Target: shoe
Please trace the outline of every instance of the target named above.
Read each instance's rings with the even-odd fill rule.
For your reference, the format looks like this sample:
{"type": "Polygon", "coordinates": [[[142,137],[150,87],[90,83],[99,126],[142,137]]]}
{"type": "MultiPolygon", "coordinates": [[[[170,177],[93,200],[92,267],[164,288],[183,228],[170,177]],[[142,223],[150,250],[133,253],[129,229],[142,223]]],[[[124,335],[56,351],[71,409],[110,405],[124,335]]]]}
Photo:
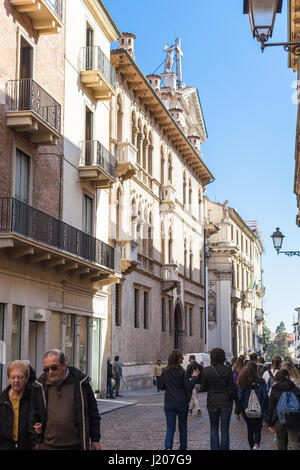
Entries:
{"type": "Polygon", "coordinates": [[[122,395],[118,395],[120,394],[116,395],[114,396],[116,397],[122,397],[122,395]]]}
{"type": "Polygon", "coordinates": [[[259,446],[256,444],[255,443],[252,449],[253,450],[259,450],[259,446]]]}
{"type": "Polygon", "coordinates": [[[114,396],[112,396],[108,398],[112,399],[116,399],[115,398],[114,396]]]}
{"type": "Polygon", "coordinates": [[[202,413],[200,409],[197,411],[197,412],[196,416],[199,417],[203,416],[202,415],[202,413]]]}

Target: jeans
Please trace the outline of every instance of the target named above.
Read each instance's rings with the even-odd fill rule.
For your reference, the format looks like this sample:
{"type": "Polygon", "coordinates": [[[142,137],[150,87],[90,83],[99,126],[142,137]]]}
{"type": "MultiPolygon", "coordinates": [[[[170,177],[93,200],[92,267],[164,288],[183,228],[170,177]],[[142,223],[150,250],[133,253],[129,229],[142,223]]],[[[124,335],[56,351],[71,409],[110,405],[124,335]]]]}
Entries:
{"type": "Polygon", "coordinates": [[[284,424],[277,421],[274,427],[277,435],[277,446],[278,450],[300,450],[300,447],[298,439],[300,433],[299,426],[295,427],[288,427],[284,424]]]}
{"type": "Polygon", "coordinates": [[[158,393],[160,390],[159,386],[160,380],[160,376],[156,376],[156,385],[158,393]]]}
{"type": "Polygon", "coordinates": [[[224,408],[208,408],[208,412],[210,421],[210,440],[211,450],[229,450],[229,429],[232,410],[232,407],[228,407],[224,408]],[[219,437],[219,423],[221,426],[221,444],[219,437]]]}
{"type": "Polygon", "coordinates": [[[113,379],[115,380],[115,396],[118,396],[119,395],[120,381],[122,379],[118,378],[113,379]]]}
{"type": "Polygon", "coordinates": [[[189,409],[192,410],[195,408],[198,411],[200,408],[199,402],[198,400],[196,388],[194,386],[193,392],[192,390],[192,395],[191,400],[189,404],[189,409]]]}
{"type": "Polygon", "coordinates": [[[254,444],[260,445],[261,439],[262,418],[249,418],[244,415],[244,418],[247,426],[248,436],[248,442],[251,450],[253,448],[254,444]]]}
{"type": "Polygon", "coordinates": [[[168,450],[173,448],[173,443],[174,435],[176,428],[176,417],[178,417],[179,432],[180,438],[180,445],[179,450],[187,450],[187,421],[189,405],[188,403],[178,403],[180,404],[172,403],[165,403],[164,408],[167,423],[167,427],[165,439],[165,449],[168,450]]]}
{"type": "Polygon", "coordinates": [[[111,378],[107,378],[107,397],[108,395],[111,399],[113,397],[113,393],[112,380],[111,378]]]}

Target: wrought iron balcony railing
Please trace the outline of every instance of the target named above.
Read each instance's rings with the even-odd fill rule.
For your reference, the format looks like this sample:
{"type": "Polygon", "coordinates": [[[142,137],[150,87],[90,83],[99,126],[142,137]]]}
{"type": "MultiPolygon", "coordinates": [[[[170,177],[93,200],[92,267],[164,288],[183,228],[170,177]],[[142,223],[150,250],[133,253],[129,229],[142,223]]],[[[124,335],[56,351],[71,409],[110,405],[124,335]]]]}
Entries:
{"type": "Polygon", "coordinates": [[[48,93],[31,78],[15,80],[7,81],[7,101],[8,111],[33,111],[48,124],[61,133],[61,105],[48,93]]]}
{"type": "Polygon", "coordinates": [[[82,154],[81,152],[80,166],[98,166],[111,176],[112,178],[116,178],[116,158],[98,141],[82,141],[81,144],[82,154]]]}
{"type": "Polygon", "coordinates": [[[63,0],[46,0],[48,4],[49,4],[56,14],[60,19],[61,21],[63,18],[63,0]]]}
{"type": "Polygon", "coordinates": [[[25,203],[14,198],[0,198],[0,233],[13,233],[49,246],[55,249],[63,251],[88,261],[105,267],[117,272],[121,273],[121,257],[120,252],[113,247],[69,225],[64,222],[45,213],[25,203]]]}
{"type": "Polygon", "coordinates": [[[114,88],[116,84],[116,70],[112,65],[109,60],[99,46],[90,46],[81,48],[80,55],[80,71],[95,70],[99,70],[107,82],[114,88]]]}

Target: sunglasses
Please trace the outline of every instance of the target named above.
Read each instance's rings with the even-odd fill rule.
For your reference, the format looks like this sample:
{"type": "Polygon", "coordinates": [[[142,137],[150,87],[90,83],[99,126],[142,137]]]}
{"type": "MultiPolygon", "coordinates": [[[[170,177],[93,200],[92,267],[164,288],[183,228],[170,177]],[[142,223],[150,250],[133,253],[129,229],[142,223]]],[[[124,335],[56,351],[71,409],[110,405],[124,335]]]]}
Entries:
{"type": "Polygon", "coordinates": [[[43,372],[44,370],[44,373],[48,374],[50,369],[53,372],[57,370],[59,369],[57,368],[59,368],[61,364],[58,365],[54,365],[49,367],[44,367],[43,372]]]}

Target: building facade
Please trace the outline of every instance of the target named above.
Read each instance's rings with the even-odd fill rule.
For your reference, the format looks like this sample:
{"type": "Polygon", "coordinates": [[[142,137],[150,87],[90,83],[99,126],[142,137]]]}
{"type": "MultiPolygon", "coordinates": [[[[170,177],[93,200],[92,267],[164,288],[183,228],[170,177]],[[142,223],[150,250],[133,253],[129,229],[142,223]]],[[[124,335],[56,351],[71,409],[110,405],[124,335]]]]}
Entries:
{"type": "Polygon", "coordinates": [[[32,2],[11,0],[0,7],[1,34],[0,43],[5,54],[1,55],[0,66],[1,106],[0,203],[0,340],[5,343],[6,363],[2,368],[1,377],[4,386],[7,363],[15,359],[29,359],[39,375],[42,371],[44,352],[50,348],[61,348],[66,354],[67,362],[92,376],[94,389],[106,390],[106,369],[102,368],[109,303],[109,285],[121,279],[119,251],[108,244],[108,212],[110,187],[115,180],[115,159],[108,153],[110,104],[114,91],[114,72],[109,62],[110,43],[120,35],[102,2],[95,0],[77,1],[65,0],[32,2]]]}
{"type": "Polygon", "coordinates": [[[248,354],[252,352],[262,353],[262,329],[264,320],[263,307],[263,298],[265,291],[262,280],[262,272],[261,257],[263,253],[263,242],[257,222],[244,222],[235,209],[228,207],[228,200],[223,204],[216,203],[206,199],[207,216],[209,223],[215,227],[215,233],[211,235],[207,242],[208,290],[207,294],[208,300],[208,349],[219,347],[223,348],[228,360],[241,354],[248,354]]]}
{"type": "Polygon", "coordinates": [[[158,358],[165,362],[172,348],[180,348],[184,353],[205,351],[205,297],[203,255],[204,233],[204,210],[203,197],[206,185],[214,180],[201,158],[200,147],[207,137],[199,96],[195,87],[186,87],[182,82],[180,41],[166,50],[167,54],[163,76],[153,75],[144,76],[135,61],[134,47],[135,35],[125,32],[119,40],[119,47],[111,52],[111,61],[117,71],[117,92],[113,100],[111,119],[111,151],[117,155],[117,170],[118,182],[112,191],[111,208],[111,242],[122,252],[122,282],[112,287],[112,311],[108,342],[108,354],[112,356],[119,355],[123,366],[124,386],[130,389],[151,386],[154,366],[158,358]],[[177,61],[177,74],[172,71],[175,50],[177,61]]]}

